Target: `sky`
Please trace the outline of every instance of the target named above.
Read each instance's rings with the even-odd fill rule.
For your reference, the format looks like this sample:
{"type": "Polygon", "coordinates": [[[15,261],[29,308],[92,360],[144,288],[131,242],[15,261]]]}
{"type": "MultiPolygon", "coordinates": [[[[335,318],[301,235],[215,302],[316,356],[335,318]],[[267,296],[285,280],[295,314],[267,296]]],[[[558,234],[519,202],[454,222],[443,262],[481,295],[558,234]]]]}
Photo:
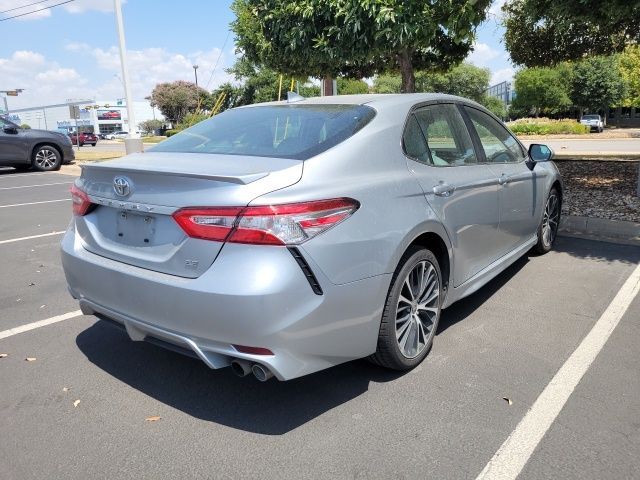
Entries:
{"type": "MultiPolygon", "coordinates": [[[[53,8],[46,8],[66,0],[0,0],[0,51],[0,90],[25,89],[19,96],[8,98],[10,108],[22,108],[60,103],[73,99],[115,100],[124,97],[115,19],[112,0],[73,0],[53,8]],[[42,10],[33,14],[7,19],[35,10],[42,10]]],[[[134,100],[143,100],[157,83],[178,80],[194,81],[193,65],[198,64],[198,84],[210,90],[227,81],[234,80],[225,72],[236,60],[234,39],[228,24],[235,18],[229,7],[231,0],[182,0],[178,2],[163,0],[123,0],[123,14],[130,75],[134,100]]],[[[468,61],[492,71],[492,84],[512,78],[514,69],[502,43],[503,30],[499,23],[500,7],[504,0],[496,0],[490,10],[488,20],[478,29],[474,52],[470,54],[468,61]]]]}

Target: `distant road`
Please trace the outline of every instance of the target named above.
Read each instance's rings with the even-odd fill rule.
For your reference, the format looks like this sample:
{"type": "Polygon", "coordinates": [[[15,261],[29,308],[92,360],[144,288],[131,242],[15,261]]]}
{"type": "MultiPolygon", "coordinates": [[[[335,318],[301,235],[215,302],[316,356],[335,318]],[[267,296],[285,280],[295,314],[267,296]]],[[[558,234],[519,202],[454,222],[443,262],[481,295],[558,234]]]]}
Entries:
{"type": "Polygon", "coordinates": [[[640,138],[629,138],[625,139],[560,139],[538,140],[527,140],[521,139],[526,146],[532,143],[543,143],[551,147],[556,153],[565,155],[573,152],[581,154],[598,154],[609,153],[632,154],[640,155],[640,138]]]}

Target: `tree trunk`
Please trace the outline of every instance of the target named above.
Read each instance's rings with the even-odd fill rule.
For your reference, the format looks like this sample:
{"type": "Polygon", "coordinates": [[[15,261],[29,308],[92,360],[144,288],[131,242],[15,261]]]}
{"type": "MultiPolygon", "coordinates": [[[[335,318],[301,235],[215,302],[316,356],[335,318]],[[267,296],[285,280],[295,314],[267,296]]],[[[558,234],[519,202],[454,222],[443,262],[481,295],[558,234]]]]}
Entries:
{"type": "Polygon", "coordinates": [[[414,69],[411,60],[411,53],[407,48],[398,54],[398,61],[402,79],[401,89],[401,93],[415,93],[416,89],[414,69]]]}
{"type": "Polygon", "coordinates": [[[333,79],[331,76],[327,76],[323,78],[322,83],[322,94],[325,96],[330,96],[334,95],[333,88],[333,79]]]}

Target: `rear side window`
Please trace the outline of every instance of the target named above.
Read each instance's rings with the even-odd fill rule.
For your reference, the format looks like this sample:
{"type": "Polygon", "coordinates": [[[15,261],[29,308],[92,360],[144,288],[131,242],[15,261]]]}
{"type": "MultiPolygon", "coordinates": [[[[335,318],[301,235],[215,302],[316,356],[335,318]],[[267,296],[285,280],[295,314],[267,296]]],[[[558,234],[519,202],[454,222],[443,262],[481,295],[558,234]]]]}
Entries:
{"type": "Polygon", "coordinates": [[[422,108],[415,112],[416,119],[426,140],[431,156],[432,166],[455,166],[477,164],[477,159],[469,133],[462,117],[456,106],[452,104],[438,104],[422,108]]]}
{"type": "Polygon", "coordinates": [[[157,152],[209,153],[216,154],[242,155],[287,158],[304,160],[316,155],[340,143],[357,132],[373,119],[375,112],[371,107],[360,105],[278,105],[273,106],[249,107],[229,110],[183,131],[159,144],[150,150],[157,152]]]}
{"type": "Polygon", "coordinates": [[[517,140],[508,131],[508,130],[497,121],[488,115],[474,108],[464,107],[469,116],[481,142],[486,157],[486,161],[490,163],[514,163],[522,161],[525,156],[524,152],[517,140]]]}

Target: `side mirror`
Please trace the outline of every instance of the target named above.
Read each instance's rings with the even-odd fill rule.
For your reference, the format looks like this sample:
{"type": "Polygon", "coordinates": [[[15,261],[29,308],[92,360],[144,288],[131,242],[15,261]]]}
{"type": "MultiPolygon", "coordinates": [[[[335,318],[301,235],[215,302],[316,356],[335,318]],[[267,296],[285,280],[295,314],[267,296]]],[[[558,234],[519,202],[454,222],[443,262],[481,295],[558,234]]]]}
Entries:
{"type": "Polygon", "coordinates": [[[18,133],[18,129],[15,127],[9,126],[5,126],[3,129],[3,131],[7,134],[16,134],[18,133]]]}
{"type": "Polygon", "coordinates": [[[550,161],[553,157],[554,153],[552,149],[546,145],[540,144],[531,144],[529,147],[528,153],[531,160],[536,163],[539,162],[546,162],[550,161]]]}

